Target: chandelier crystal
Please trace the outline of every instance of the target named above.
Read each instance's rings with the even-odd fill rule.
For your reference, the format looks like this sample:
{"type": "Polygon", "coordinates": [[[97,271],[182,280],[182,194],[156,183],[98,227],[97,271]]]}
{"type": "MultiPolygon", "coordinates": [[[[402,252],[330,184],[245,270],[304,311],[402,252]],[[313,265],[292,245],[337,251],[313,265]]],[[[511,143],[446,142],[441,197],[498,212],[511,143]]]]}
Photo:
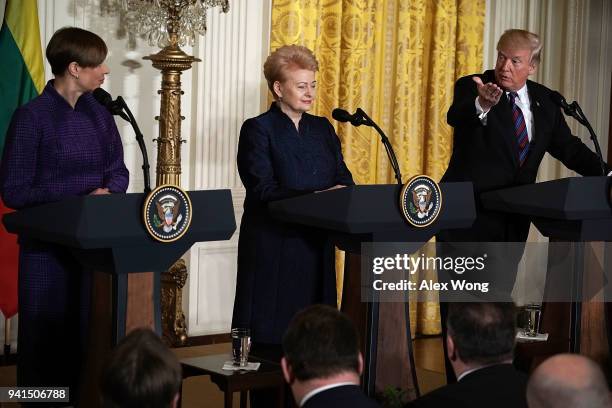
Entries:
{"type": "Polygon", "coordinates": [[[226,13],[229,9],[229,0],[119,0],[121,7],[125,12],[125,21],[128,31],[135,33],[145,38],[152,47],[156,45],[162,48],[169,46],[183,46],[187,44],[193,46],[198,35],[205,35],[207,28],[207,9],[220,6],[222,12],[226,13]]]}

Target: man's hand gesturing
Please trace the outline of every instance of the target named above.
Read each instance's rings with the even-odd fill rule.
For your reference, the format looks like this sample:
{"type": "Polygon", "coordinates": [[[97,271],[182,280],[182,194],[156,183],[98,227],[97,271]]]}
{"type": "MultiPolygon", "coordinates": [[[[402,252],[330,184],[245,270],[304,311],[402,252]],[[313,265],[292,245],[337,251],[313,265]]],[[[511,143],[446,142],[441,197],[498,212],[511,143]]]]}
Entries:
{"type": "Polygon", "coordinates": [[[486,112],[498,103],[503,93],[502,89],[494,83],[491,82],[484,84],[480,78],[475,76],[471,78],[476,83],[478,92],[478,101],[483,110],[486,112]]]}

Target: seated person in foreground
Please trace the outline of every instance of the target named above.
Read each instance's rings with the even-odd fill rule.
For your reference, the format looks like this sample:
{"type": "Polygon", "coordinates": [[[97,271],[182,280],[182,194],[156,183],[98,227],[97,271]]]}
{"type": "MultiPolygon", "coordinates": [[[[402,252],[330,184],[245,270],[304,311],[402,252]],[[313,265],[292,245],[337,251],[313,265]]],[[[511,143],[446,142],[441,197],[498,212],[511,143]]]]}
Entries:
{"type": "Polygon", "coordinates": [[[572,354],[560,354],[549,358],[536,369],[529,380],[527,391],[527,399],[531,408],[612,408],[612,400],[602,370],[595,362],[584,356],[572,354]]]}
{"type": "Polygon", "coordinates": [[[337,408],[341,407],[362,408],[375,408],[380,406],[364,394],[360,387],[360,376],[363,370],[363,358],[359,350],[356,330],[349,318],[334,308],[326,305],[314,305],[305,309],[294,316],[284,336],[282,345],[284,353],[281,363],[283,374],[290,386],[295,400],[299,407],[308,408],[337,408]]]}
{"type": "Polygon", "coordinates": [[[516,311],[513,303],[450,303],[447,321],[448,332],[445,340],[448,348],[448,358],[459,381],[435,390],[408,404],[412,408],[437,407],[468,408],[505,408],[516,408],[527,407],[526,396],[527,376],[514,368],[512,362],[516,329],[516,311]]]}
{"type": "Polygon", "coordinates": [[[181,366],[176,356],[164,345],[159,337],[149,329],[141,328],[133,331],[120,341],[112,353],[104,369],[101,381],[102,407],[107,408],[177,408],[182,377],[181,366]]]}

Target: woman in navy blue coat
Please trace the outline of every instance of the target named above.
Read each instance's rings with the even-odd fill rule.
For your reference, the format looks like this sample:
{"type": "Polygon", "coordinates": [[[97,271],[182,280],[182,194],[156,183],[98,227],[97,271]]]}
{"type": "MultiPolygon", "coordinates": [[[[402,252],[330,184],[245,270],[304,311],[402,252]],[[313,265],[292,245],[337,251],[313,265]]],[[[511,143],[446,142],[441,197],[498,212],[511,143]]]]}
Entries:
{"type": "Polygon", "coordinates": [[[293,45],[281,47],[269,56],[264,66],[264,74],[275,100],[267,112],[245,121],[241,129],[237,161],[239,173],[246,190],[246,196],[239,238],[237,283],[232,326],[250,328],[254,346],[253,351],[266,348],[279,351],[282,336],[292,316],[302,308],[317,303],[336,304],[336,293],[334,263],[334,247],[323,232],[293,224],[282,223],[271,218],[266,205],[272,201],[354,184],[351,174],[343,160],[339,139],[327,118],[306,114],[312,107],[316,92],[315,73],[318,69],[318,64],[312,52],[306,47],[293,45]]]}

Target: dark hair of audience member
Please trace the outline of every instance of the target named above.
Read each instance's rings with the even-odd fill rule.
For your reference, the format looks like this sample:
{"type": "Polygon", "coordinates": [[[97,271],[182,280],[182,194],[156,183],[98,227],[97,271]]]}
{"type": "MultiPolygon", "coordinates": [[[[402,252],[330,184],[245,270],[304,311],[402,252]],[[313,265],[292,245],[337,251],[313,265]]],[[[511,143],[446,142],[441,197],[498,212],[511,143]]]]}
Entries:
{"type": "Polygon", "coordinates": [[[285,356],[295,377],[301,381],[305,381],[316,378],[327,378],[336,374],[349,371],[359,372],[359,347],[356,330],[349,318],[334,308],[326,305],[314,305],[300,312],[294,316],[283,338],[282,344],[285,356]]]}
{"type": "Polygon", "coordinates": [[[490,364],[512,358],[515,341],[516,329],[516,308],[513,303],[499,302],[484,303],[453,303],[449,305],[449,311],[447,321],[448,333],[452,338],[459,357],[462,361],[469,363],[490,364]]]}
{"type": "Polygon", "coordinates": [[[180,388],[182,377],[180,364],[176,356],[166,347],[155,333],[149,329],[136,329],[123,339],[119,343],[113,351],[103,371],[101,387],[104,408],[166,408],[170,407],[180,388]]]}

